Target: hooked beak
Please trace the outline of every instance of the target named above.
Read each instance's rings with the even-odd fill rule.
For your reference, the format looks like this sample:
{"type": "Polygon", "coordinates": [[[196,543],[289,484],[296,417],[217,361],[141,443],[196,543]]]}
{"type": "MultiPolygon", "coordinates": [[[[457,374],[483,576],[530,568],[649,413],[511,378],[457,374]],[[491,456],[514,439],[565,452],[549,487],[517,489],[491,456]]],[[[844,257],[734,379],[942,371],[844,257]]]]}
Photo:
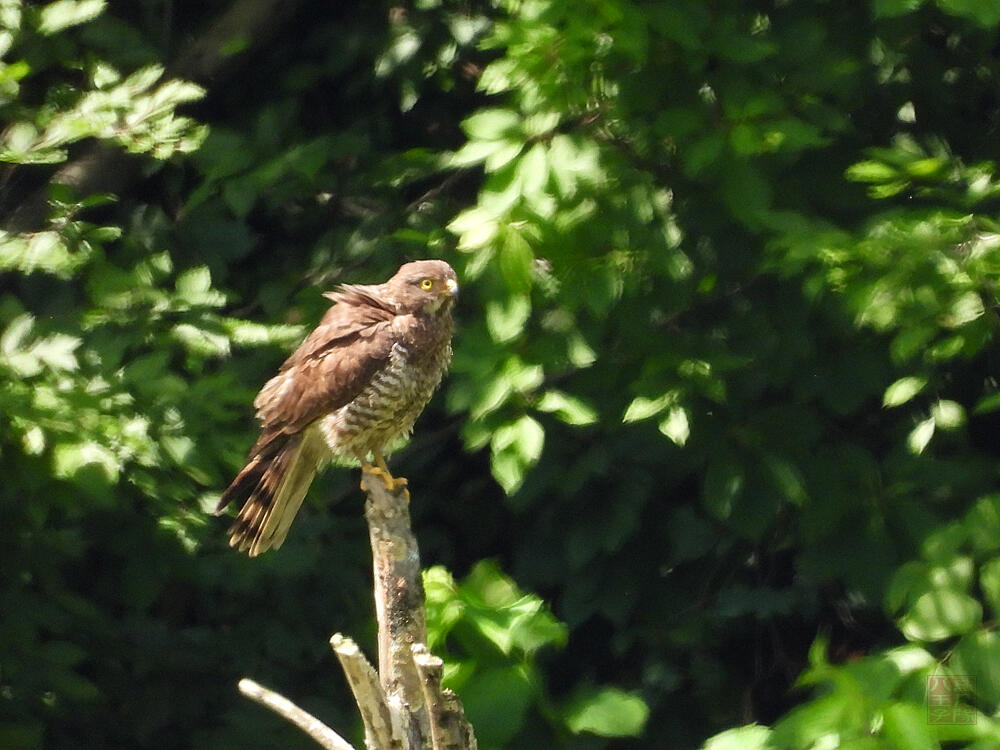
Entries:
{"type": "Polygon", "coordinates": [[[445,281],[446,290],[449,296],[453,298],[457,297],[459,293],[459,287],[458,282],[454,279],[450,278],[445,281]]]}

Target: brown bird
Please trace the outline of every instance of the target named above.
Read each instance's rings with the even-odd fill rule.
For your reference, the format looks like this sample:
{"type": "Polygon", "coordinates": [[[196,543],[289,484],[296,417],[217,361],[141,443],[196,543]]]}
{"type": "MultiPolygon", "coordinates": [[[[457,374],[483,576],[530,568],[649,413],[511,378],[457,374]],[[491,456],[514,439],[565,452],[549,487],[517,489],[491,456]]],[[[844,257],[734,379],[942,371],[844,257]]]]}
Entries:
{"type": "Polygon", "coordinates": [[[282,544],[317,470],[334,457],[360,460],[363,470],[381,475],[389,489],[405,485],[406,480],[391,477],[384,456],[411,432],[414,424],[451,362],[452,308],[459,288],[454,270],[442,260],[422,260],[404,264],[388,282],[376,285],[346,285],[324,295],[336,303],[254,399],[262,433],[250,452],[246,464],[219,499],[217,515],[232,501],[246,501],[229,531],[231,545],[254,556],[282,544]]]}

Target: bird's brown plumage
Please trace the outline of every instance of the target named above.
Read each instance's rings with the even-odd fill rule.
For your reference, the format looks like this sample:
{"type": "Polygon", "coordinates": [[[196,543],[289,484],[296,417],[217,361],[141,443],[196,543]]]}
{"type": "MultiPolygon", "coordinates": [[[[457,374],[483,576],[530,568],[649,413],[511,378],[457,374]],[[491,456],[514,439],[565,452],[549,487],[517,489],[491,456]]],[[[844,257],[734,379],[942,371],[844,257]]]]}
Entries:
{"type": "Polygon", "coordinates": [[[458,286],[454,271],[442,260],[425,260],[404,264],[391,279],[380,285],[345,285],[325,295],[335,302],[315,329],[264,386],[254,401],[262,434],[252,448],[246,464],[221,497],[217,513],[233,501],[245,501],[230,531],[232,545],[253,555],[280,546],[318,467],[334,455],[366,462],[369,454],[379,461],[398,439],[405,438],[451,362],[452,308],[458,286]]]}

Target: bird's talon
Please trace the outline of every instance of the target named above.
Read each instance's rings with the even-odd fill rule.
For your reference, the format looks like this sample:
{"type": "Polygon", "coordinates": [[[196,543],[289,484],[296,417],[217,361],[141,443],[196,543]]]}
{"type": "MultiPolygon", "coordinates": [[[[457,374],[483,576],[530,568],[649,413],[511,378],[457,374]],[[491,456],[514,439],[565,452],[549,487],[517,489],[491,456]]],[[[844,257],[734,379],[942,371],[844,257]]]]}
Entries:
{"type": "MultiPolygon", "coordinates": [[[[408,484],[408,479],[401,477],[393,477],[389,472],[387,468],[375,465],[366,464],[362,466],[362,471],[379,477],[383,482],[386,490],[392,492],[397,492],[406,488],[408,484]]],[[[364,488],[362,483],[362,489],[364,488]]]]}

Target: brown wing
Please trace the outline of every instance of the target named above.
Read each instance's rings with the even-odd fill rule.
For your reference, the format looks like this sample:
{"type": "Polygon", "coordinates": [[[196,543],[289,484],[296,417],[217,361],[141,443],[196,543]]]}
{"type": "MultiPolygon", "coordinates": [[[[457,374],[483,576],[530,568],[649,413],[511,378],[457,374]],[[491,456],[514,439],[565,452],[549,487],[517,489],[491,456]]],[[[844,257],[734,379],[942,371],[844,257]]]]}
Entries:
{"type": "Polygon", "coordinates": [[[394,312],[379,298],[380,287],[346,286],[330,295],[338,304],[331,308],[317,327],[279,369],[279,373],[265,384],[254,401],[261,427],[261,435],[251,450],[245,466],[221,496],[216,510],[219,514],[234,498],[247,501],[231,531],[233,544],[254,554],[281,543],[292,517],[302,501],[316,468],[316,455],[302,457],[304,430],[309,424],[348,403],[357,396],[389,357],[395,338],[392,327],[394,312]]]}
{"type": "MultiPolygon", "coordinates": [[[[263,433],[261,439],[278,432],[289,434],[298,432],[317,419],[345,405],[355,398],[389,357],[395,338],[392,328],[393,313],[389,309],[373,304],[357,304],[360,291],[367,297],[379,287],[344,287],[332,296],[339,302],[327,312],[322,321],[281,367],[278,374],[262,387],[254,402],[263,433]]],[[[378,297],[368,297],[376,303],[378,297]]]]}

